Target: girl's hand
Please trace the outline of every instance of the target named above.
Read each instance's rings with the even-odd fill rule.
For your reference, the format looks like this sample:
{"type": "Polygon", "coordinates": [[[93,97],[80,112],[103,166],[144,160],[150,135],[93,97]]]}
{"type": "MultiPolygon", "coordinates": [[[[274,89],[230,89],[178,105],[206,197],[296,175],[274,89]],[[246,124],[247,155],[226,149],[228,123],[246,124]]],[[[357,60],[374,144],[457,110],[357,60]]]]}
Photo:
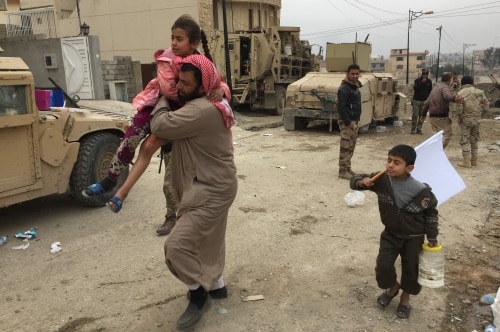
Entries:
{"type": "Polygon", "coordinates": [[[208,96],[209,101],[212,102],[221,102],[224,96],[224,92],[222,88],[217,88],[219,89],[211,90],[208,96]]]}

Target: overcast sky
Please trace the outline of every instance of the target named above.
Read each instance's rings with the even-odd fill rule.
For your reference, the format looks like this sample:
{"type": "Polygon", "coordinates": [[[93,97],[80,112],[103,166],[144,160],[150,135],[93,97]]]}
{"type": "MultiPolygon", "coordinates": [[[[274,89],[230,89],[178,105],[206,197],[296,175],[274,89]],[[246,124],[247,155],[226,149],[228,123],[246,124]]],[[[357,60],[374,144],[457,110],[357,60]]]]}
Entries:
{"type": "MultiPolygon", "coordinates": [[[[281,26],[299,26],[301,30],[301,39],[308,39],[309,43],[324,46],[328,42],[339,43],[355,41],[357,36],[358,41],[364,41],[369,33],[368,42],[372,43],[372,56],[379,55],[388,56],[392,48],[407,48],[407,43],[409,10],[417,12],[434,11],[429,15],[423,15],[413,20],[410,32],[410,51],[428,51],[437,54],[439,43],[439,34],[438,27],[442,25],[441,42],[441,53],[462,53],[464,44],[477,44],[466,48],[466,53],[495,46],[500,48],[500,0],[421,0],[417,1],[395,0],[281,0],[281,26]]],[[[313,53],[318,53],[319,46],[313,47],[313,53]]]]}

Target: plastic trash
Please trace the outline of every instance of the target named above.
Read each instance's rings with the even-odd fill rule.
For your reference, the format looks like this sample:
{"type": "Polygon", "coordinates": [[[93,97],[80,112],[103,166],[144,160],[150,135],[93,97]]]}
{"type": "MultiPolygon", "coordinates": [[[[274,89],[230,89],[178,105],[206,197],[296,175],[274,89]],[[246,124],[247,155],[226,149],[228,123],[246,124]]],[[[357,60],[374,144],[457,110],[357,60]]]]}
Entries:
{"type": "Polygon", "coordinates": [[[0,246],[2,246],[8,242],[8,237],[7,235],[3,235],[1,236],[0,237],[0,246]]]}
{"type": "Polygon", "coordinates": [[[403,125],[403,121],[399,120],[395,120],[394,122],[393,120],[393,126],[398,127],[402,127],[403,125]]]}
{"type": "Polygon", "coordinates": [[[496,332],[496,328],[494,324],[489,324],[485,327],[484,332],[496,332]]]}
{"type": "Polygon", "coordinates": [[[35,237],[36,237],[37,233],[36,229],[34,226],[27,231],[23,232],[21,231],[16,233],[15,236],[17,238],[31,239],[35,237]]]}
{"type": "Polygon", "coordinates": [[[384,126],[377,126],[376,128],[376,132],[378,133],[382,133],[386,131],[386,127],[384,126]]]}
{"type": "Polygon", "coordinates": [[[496,294],[494,293],[489,293],[491,294],[486,294],[480,297],[480,303],[485,304],[493,305],[496,294]]]}
{"type": "Polygon", "coordinates": [[[12,247],[12,249],[17,250],[24,250],[28,248],[29,246],[29,239],[26,238],[22,241],[26,243],[23,244],[18,246],[12,247]]]}
{"type": "Polygon", "coordinates": [[[53,242],[51,245],[50,253],[52,253],[53,254],[58,252],[62,250],[62,247],[60,242],[53,242]]]}
{"type": "Polygon", "coordinates": [[[349,207],[354,207],[360,205],[364,205],[365,201],[365,194],[361,191],[351,191],[345,195],[344,199],[346,203],[349,207]]]}

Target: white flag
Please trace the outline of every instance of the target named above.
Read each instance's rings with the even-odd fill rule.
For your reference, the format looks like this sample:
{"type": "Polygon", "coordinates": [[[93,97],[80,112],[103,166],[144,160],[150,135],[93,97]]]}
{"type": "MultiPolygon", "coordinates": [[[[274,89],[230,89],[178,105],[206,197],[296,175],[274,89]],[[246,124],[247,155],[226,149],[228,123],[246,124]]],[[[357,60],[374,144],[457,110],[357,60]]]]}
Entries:
{"type": "Polygon", "coordinates": [[[411,173],[413,177],[421,182],[426,183],[430,185],[434,194],[438,200],[438,206],[446,201],[466,188],[466,186],[463,180],[450,163],[442,148],[443,131],[440,131],[416,147],[417,156],[414,169],[411,173]]]}

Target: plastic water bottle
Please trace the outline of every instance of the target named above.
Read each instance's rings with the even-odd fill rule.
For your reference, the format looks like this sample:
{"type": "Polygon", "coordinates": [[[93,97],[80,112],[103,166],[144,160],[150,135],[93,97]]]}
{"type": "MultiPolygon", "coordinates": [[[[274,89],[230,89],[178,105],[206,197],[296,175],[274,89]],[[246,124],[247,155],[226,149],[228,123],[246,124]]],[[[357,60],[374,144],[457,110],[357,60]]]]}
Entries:
{"type": "Polygon", "coordinates": [[[442,247],[438,245],[434,247],[430,247],[428,243],[424,243],[422,246],[423,250],[421,252],[419,256],[419,268],[418,283],[423,286],[431,288],[436,288],[444,286],[444,255],[442,251],[442,247]]]}
{"type": "Polygon", "coordinates": [[[496,332],[496,328],[494,324],[490,324],[486,326],[484,332],[496,332]]]}
{"type": "Polygon", "coordinates": [[[8,237],[7,235],[3,235],[1,236],[0,237],[0,246],[2,246],[8,242],[8,237]]]}

